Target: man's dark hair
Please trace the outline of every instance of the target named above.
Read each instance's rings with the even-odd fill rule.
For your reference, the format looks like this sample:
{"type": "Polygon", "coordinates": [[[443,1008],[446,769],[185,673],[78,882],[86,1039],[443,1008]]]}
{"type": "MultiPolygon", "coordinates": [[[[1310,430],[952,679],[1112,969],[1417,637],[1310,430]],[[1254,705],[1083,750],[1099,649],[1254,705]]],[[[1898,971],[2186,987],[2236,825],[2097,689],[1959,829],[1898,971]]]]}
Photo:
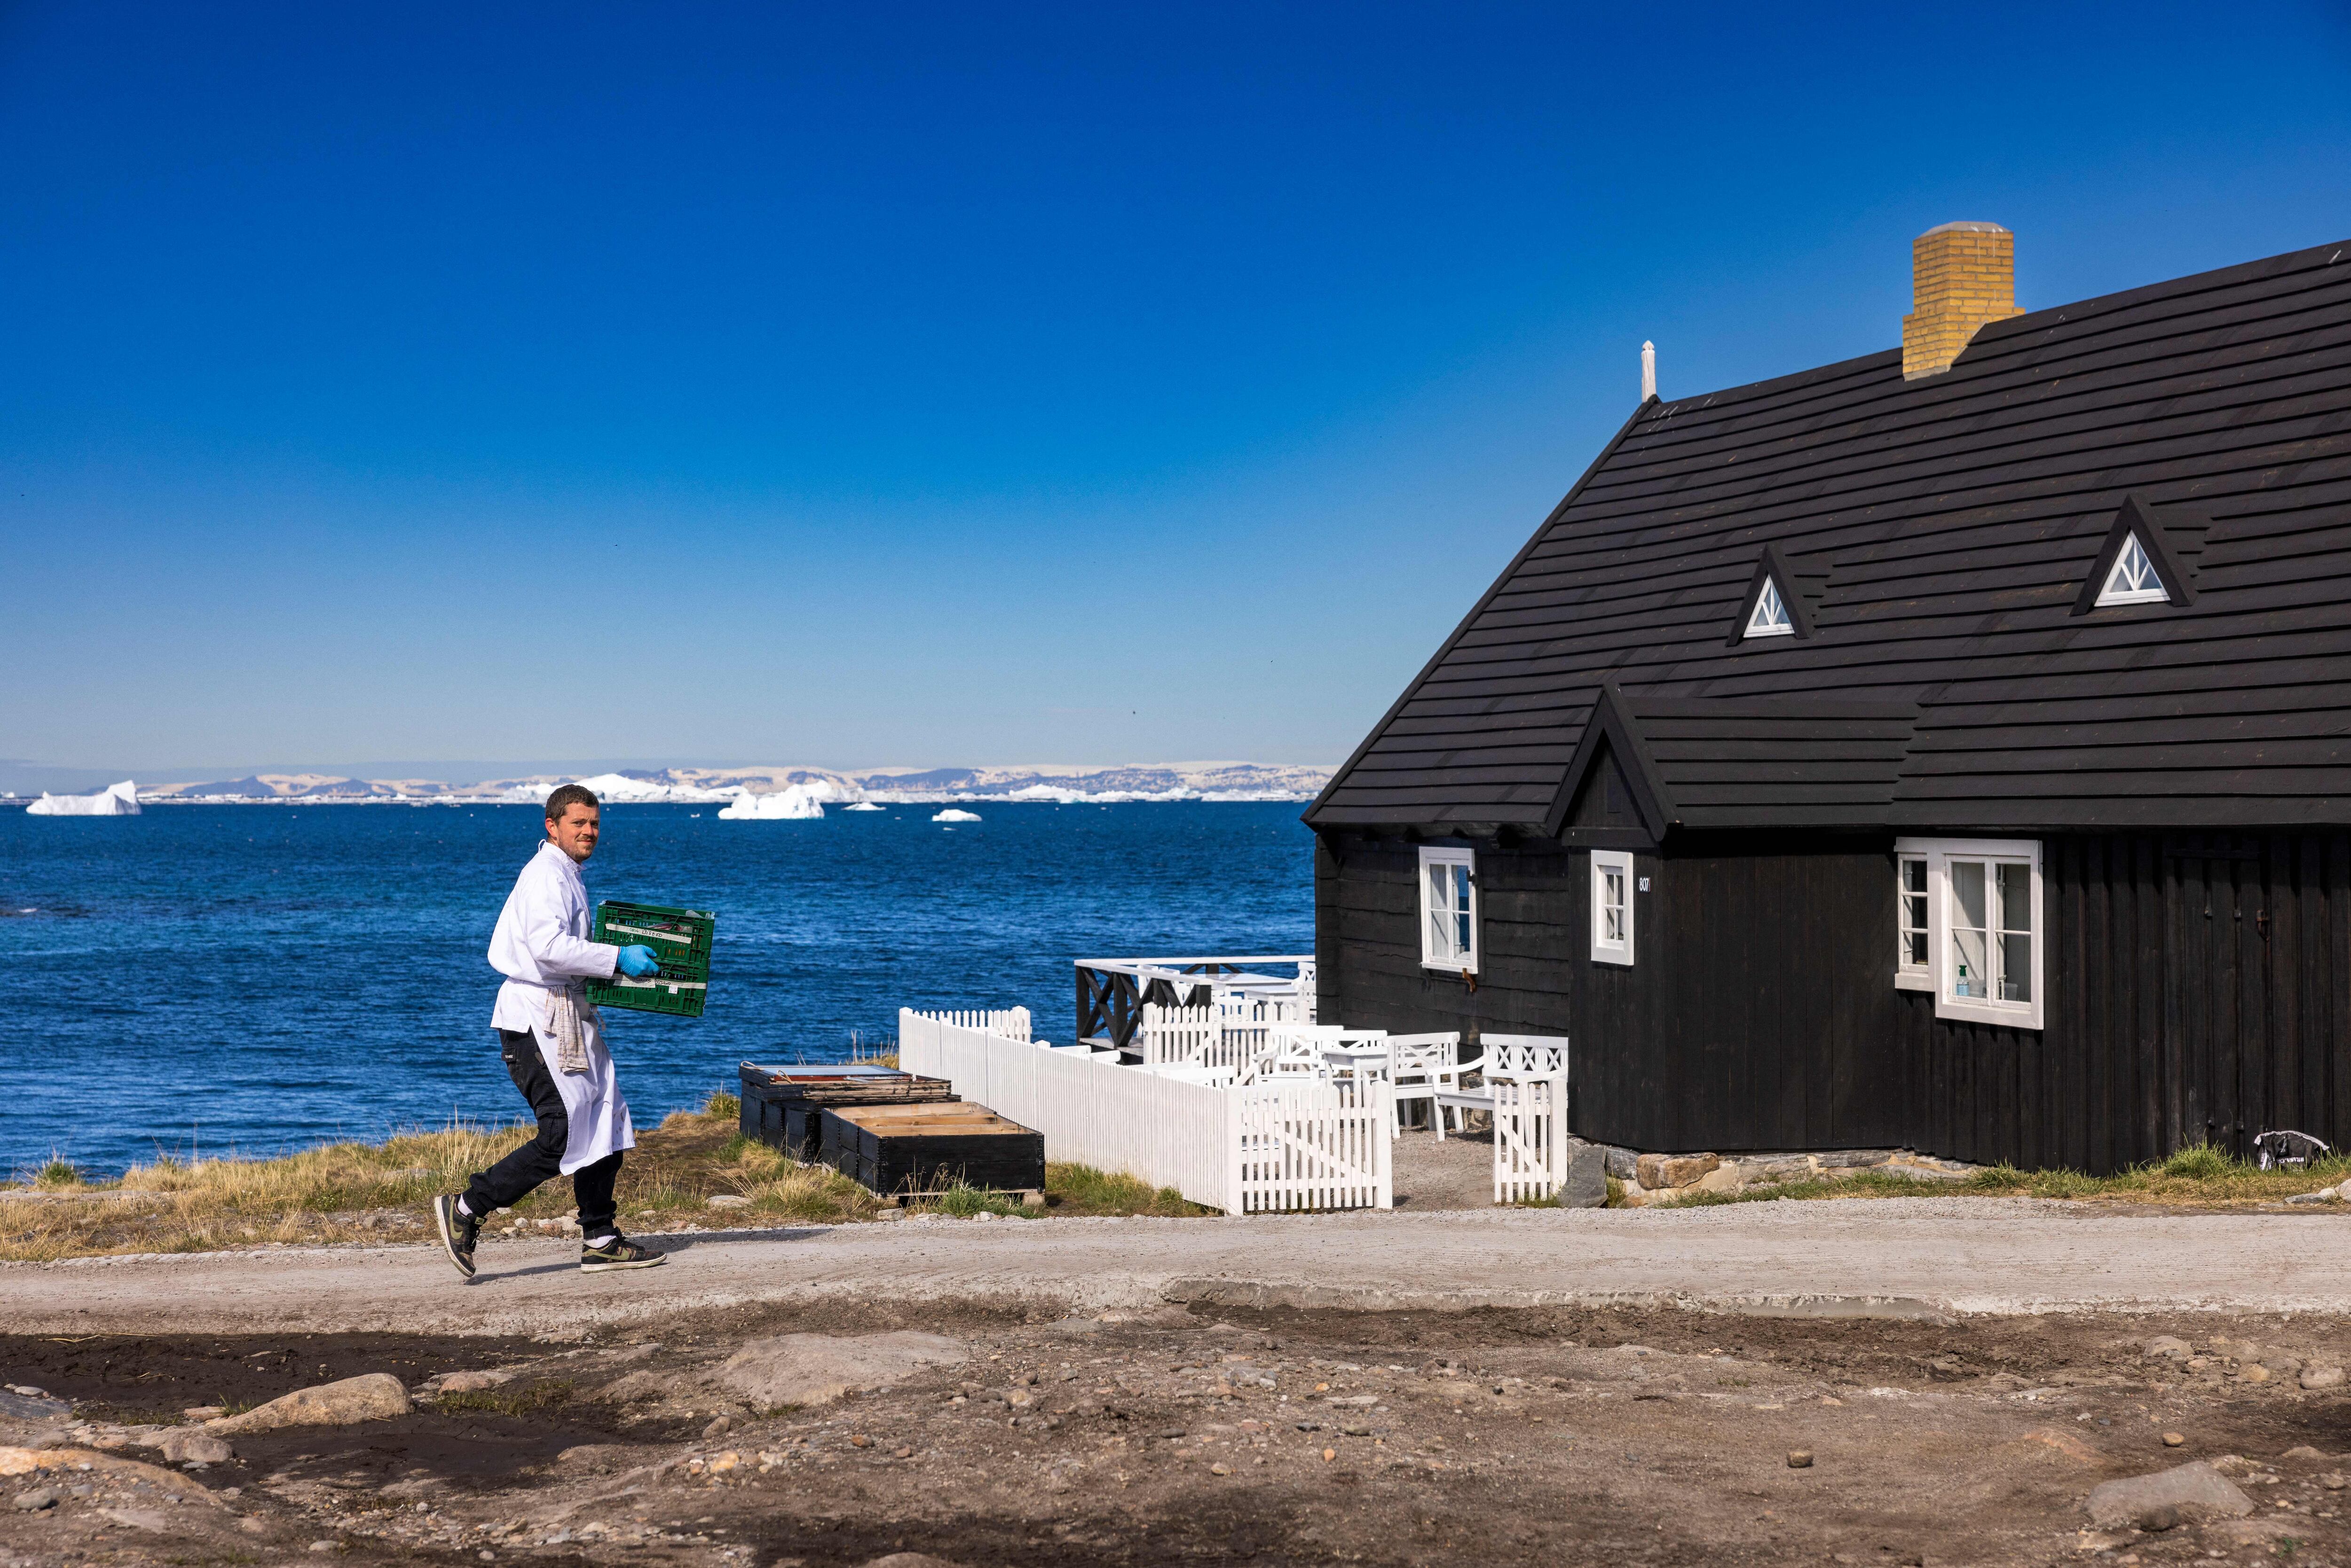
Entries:
{"type": "Polygon", "coordinates": [[[584,786],[575,783],[559,786],[552,791],[546,802],[545,813],[548,821],[559,821],[569,806],[576,804],[601,810],[597,796],[584,786]]]}

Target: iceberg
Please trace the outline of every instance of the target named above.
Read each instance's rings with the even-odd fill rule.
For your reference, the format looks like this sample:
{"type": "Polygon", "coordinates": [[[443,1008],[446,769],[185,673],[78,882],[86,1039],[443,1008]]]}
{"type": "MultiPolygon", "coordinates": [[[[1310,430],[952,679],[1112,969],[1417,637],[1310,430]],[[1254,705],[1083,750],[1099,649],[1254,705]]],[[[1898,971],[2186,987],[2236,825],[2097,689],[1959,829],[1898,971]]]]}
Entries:
{"type": "MultiPolygon", "coordinates": [[[[595,794],[601,804],[684,803],[717,803],[735,800],[740,790],[705,789],[685,784],[669,784],[611,772],[576,780],[595,794]]],[[[504,792],[507,800],[543,802],[557,786],[557,780],[541,779],[515,785],[504,792]]]]}
{"type": "Polygon", "coordinates": [[[755,795],[747,789],[716,814],[722,820],[747,821],[799,820],[820,819],[825,816],[821,800],[831,792],[827,785],[820,781],[813,784],[793,784],[781,790],[755,795]]]}
{"type": "Polygon", "coordinates": [[[931,821],[935,822],[977,822],[983,819],[976,813],[950,808],[935,814],[931,821]]]}
{"type": "Polygon", "coordinates": [[[54,795],[47,792],[26,808],[27,814],[38,816],[125,816],[141,814],[134,780],[124,780],[100,792],[89,796],[54,795]]]}
{"type": "Polygon", "coordinates": [[[873,802],[862,800],[847,806],[843,809],[850,811],[867,812],[881,811],[884,808],[873,802]]]}

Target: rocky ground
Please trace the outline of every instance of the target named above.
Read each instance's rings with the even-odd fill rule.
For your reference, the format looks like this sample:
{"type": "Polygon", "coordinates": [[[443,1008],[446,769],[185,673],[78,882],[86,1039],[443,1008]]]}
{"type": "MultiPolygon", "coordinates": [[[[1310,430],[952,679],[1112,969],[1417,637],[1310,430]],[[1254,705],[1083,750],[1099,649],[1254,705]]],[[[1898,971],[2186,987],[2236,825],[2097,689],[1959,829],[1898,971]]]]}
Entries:
{"type": "MultiPolygon", "coordinates": [[[[324,1334],[57,1334],[0,1338],[0,1565],[283,1563],[298,1561],[707,1564],[709,1568],[860,1564],[904,1552],[968,1564],[1213,1562],[1525,1563],[2158,1563],[2220,1560],[2350,1564],[2348,1319],[2266,1313],[1816,1320],[1651,1308],[1385,1312],[1256,1311],[1206,1305],[1075,1316],[972,1301],[752,1304],[559,1338],[324,1334]],[[270,1400],[366,1375],[350,1425],[277,1425],[270,1400]],[[2143,1496],[2095,1489],[2200,1461],[2210,1463],[2143,1496]]],[[[332,1391],[307,1416],[339,1415],[332,1391]]]]}

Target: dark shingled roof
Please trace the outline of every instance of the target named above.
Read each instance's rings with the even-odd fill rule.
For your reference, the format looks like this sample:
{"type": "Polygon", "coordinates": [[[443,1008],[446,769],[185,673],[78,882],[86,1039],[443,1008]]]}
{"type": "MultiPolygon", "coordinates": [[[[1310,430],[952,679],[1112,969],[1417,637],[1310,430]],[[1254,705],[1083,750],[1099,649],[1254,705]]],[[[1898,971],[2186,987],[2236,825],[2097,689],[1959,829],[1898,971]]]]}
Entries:
{"type": "Polygon", "coordinates": [[[1907,827],[2238,826],[2351,821],[2351,242],[2343,242],[1986,325],[1947,374],[1905,382],[1897,350],[1703,397],[1644,403],[1308,811],[1311,824],[1558,823],[1603,682],[1620,686],[1687,826],[1813,822],[1907,827]],[[1789,705],[1882,704],[1917,717],[1890,780],[1879,737],[1860,763],[1870,797],[1841,800],[1828,785],[1836,727],[1808,735],[1795,708],[1775,736],[1747,735],[1761,710],[1709,702],[1770,697],[1789,705]],[[2113,556],[2126,504],[2163,536],[2148,542],[2172,601],[2079,610],[2087,576],[2113,556]],[[1768,544],[1789,566],[1800,634],[1733,641],[1768,544]]]}

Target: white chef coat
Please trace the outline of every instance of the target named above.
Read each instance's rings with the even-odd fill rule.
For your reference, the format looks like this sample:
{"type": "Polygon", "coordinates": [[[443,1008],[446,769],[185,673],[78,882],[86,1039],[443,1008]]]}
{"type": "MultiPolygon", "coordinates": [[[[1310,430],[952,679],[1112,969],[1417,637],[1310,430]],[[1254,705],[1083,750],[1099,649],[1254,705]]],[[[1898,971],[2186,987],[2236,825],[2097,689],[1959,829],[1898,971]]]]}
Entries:
{"type": "Polygon", "coordinates": [[[579,866],[550,841],[543,843],[523,869],[497,920],[487,953],[489,964],[507,977],[498,993],[492,1021],[497,1030],[531,1033],[566,1108],[569,1133],[559,1169],[566,1175],[634,1144],[632,1125],[594,1009],[581,1007],[581,1031],[590,1066],[585,1073],[561,1072],[548,1015],[549,992],[578,977],[611,978],[617,969],[618,946],[589,941],[590,908],[579,866]]]}

